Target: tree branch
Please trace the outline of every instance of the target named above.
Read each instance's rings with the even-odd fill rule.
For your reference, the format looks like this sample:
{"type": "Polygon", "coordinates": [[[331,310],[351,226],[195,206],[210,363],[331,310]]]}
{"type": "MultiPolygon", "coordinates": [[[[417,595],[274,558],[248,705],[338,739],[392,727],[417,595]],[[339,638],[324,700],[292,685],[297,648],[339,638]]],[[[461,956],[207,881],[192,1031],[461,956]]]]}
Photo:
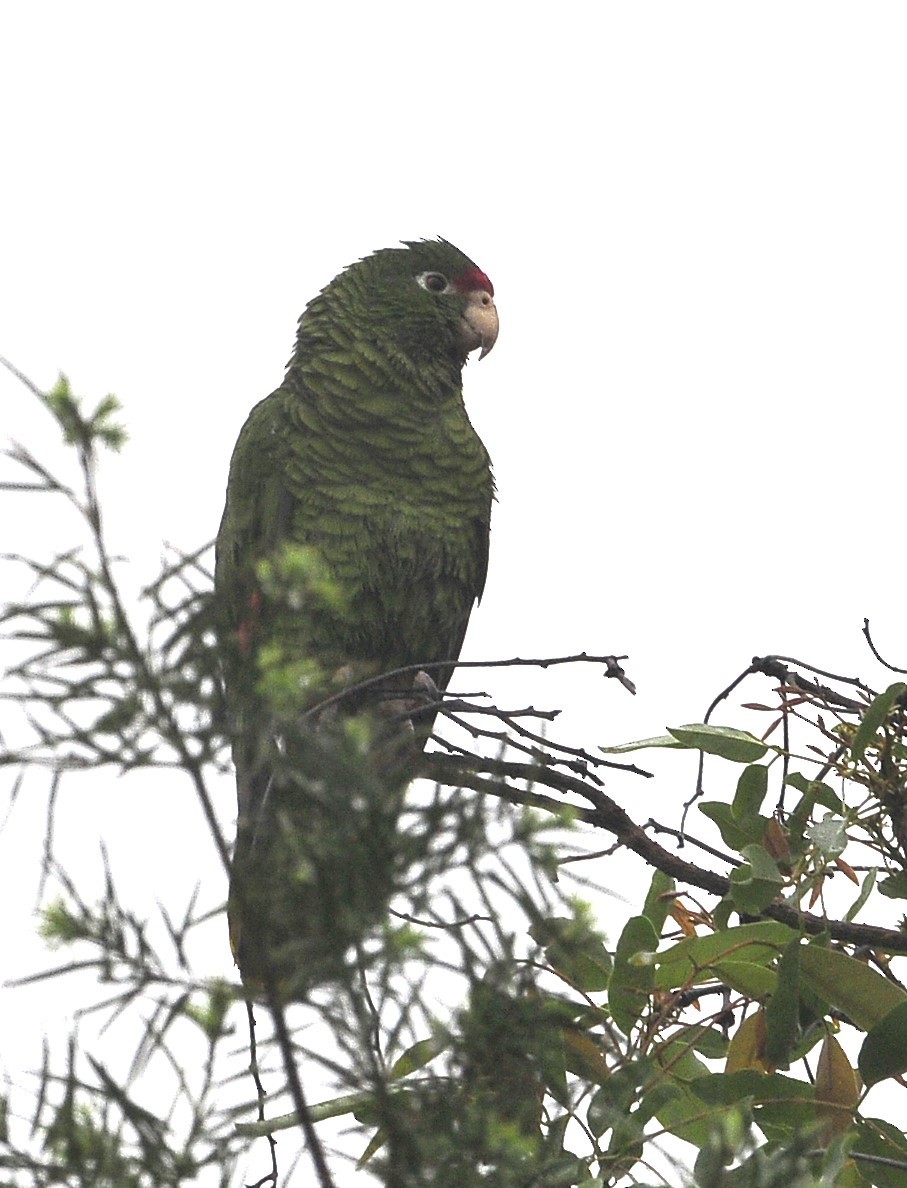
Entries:
{"type": "MultiPolygon", "coordinates": [[[[723,898],[730,892],[730,879],[680,858],[657,843],[607,794],[580,778],[539,765],[498,760],[478,760],[485,775],[475,772],[475,758],[470,766],[452,756],[426,755],[427,774],[447,784],[463,786],[520,804],[559,814],[569,807],[576,818],[614,835],[620,845],[641,857],[646,863],[679,880],[723,898]],[[501,784],[495,777],[502,777],[548,786],[556,791],[573,793],[587,800],[593,807],[570,806],[535,792],[501,784]]],[[[907,933],[899,930],[824,918],[777,901],[765,908],[761,915],[784,923],[793,929],[815,935],[826,933],[835,941],[874,948],[894,953],[907,953],[907,933]]]]}

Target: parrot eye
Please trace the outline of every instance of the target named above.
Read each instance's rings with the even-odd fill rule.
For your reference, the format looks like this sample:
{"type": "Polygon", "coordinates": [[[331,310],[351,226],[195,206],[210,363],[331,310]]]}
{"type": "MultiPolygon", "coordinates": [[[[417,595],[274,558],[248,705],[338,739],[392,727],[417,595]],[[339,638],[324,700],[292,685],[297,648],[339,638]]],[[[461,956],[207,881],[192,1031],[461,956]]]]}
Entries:
{"type": "Polygon", "coordinates": [[[448,292],[452,288],[448,280],[443,274],[429,271],[418,275],[416,278],[418,284],[429,292],[437,294],[448,292]]]}

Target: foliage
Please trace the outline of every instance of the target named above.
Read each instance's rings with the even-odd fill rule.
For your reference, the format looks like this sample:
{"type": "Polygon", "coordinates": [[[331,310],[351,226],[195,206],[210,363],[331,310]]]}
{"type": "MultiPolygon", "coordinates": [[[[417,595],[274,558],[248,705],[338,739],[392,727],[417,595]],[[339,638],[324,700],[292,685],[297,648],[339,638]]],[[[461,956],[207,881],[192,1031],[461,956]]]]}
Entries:
{"type": "MultiPolygon", "coordinates": [[[[321,984],[290,1005],[273,985],[261,986],[250,1050],[241,985],[192,972],[193,938],[213,922],[227,935],[217,888],[179,907],[164,903],[155,928],[119,896],[112,854],[96,901],[54,858],[53,826],[58,788],[81,771],[181,773],[203,812],[209,848],[226,874],[229,849],[221,808],[228,766],[206,550],[173,554],[136,603],[124,593],[120,567],[108,551],[95,479],[100,449],[123,446],[117,402],[109,396],[88,415],[63,378],[48,394],[35,389],[74,455],[77,482],[65,482],[22,445],[6,452],[18,474],[4,489],[66,502],[82,522],[82,543],[55,556],[6,558],[29,576],[32,588],[1,615],[12,656],[1,696],[20,713],[2,761],[13,797],[45,780],[50,791],[41,932],[60,962],[27,981],[53,980],[85,1001],[63,1054],[47,1051],[33,1089],[18,1075],[0,1110],[0,1163],[4,1185],[129,1185],[236,1184],[246,1166],[260,1185],[293,1173],[276,1133],[301,1134],[300,1181],[332,1184],[338,1175],[396,1185],[598,1185],[689,1180],[703,1186],[895,1185],[907,1177],[907,1138],[902,1127],[873,1114],[880,1087],[902,1093],[907,1064],[907,994],[897,976],[907,931],[858,921],[907,896],[907,685],[900,679],[881,692],[784,657],[758,657],[718,699],[703,720],[642,741],[586,752],[545,738],[547,714],[449,697],[430,707],[447,724],[409,794],[387,859],[394,872],[389,913],[356,900],[321,984]],[[680,826],[636,823],[605,790],[605,781],[649,778],[627,755],[652,749],[697,751],[701,765],[680,826]],[[599,926],[602,836],[646,864],[638,909],[613,937],[599,926]],[[774,700],[745,705],[751,729],[713,725],[710,715],[743,681],[771,680],[774,700]],[[710,864],[700,866],[655,841],[658,832],[680,837],[710,864]],[[105,1062],[98,1018],[131,1059],[105,1062]],[[704,800],[706,775],[729,795],[704,800]],[[336,1119],[351,1127],[337,1140],[336,1119]]],[[[361,758],[363,735],[339,731],[315,776],[339,792],[361,758]]],[[[581,656],[497,663],[595,663],[632,690],[619,658],[581,656]]],[[[357,830],[342,834],[348,869],[357,869],[357,830]]]]}

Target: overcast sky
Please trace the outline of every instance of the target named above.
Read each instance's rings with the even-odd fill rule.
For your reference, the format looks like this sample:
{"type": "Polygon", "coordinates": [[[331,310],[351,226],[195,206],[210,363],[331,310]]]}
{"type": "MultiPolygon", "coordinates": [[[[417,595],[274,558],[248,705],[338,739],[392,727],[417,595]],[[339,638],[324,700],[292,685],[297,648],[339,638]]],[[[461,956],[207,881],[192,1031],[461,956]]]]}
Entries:
{"type": "MultiPolygon", "coordinates": [[[[902,3],[765,3],[334,4],[6,3],[0,13],[0,352],[42,386],[63,370],[86,395],[119,394],[132,441],[102,472],[113,544],[150,577],[163,539],[191,549],[216,533],[231,447],[250,406],[280,382],[303,304],[350,260],[401,239],[444,235],[493,278],[502,328],[494,353],[465,372],[468,408],[495,461],[498,486],[488,586],[463,652],[469,658],[626,651],[637,698],[589,673],[482,680],[495,693],[567,708],[565,729],[592,746],[651,734],[700,716],[711,697],[758,653],[781,652],[886,685],[859,636],[864,615],[892,660],[906,664],[902,545],[907,239],[907,11],[902,3]]],[[[0,429],[40,449],[48,428],[25,389],[0,373],[0,429]]],[[[4,549],[59,538],[60,524],[3,519],[4,549]]],[[[147,802],[125,803],[123,823],[142,813],[143,838],[173,837],[172,801],[150,821],[147,802]]],[[[0,864],[37,860],[9,825],[0,838],[0,864]]],[[[84,799],[71,819],[93,848],[103,814],[84,799]]],[[[663,785],[647,809],[670,819],[677,786],[663,785]]]]}

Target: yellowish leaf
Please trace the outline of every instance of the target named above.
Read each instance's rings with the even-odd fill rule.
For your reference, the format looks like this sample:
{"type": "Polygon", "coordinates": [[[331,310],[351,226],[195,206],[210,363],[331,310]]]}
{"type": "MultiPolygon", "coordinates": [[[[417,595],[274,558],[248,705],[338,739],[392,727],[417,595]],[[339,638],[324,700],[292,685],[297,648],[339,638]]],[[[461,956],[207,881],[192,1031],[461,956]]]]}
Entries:
{"type": "Polygon", "coordinates": [[[828,1033],[823,1042],[816,1071],[815,1090],[817,1115],[822,1125],[823,1140],[829,1143],[849,1130],[853,1120],[853,1113],[859,1098],[859,1089],[855,1072],[836,1037],[828,1033]]]}
{"type": "Polygon", "coordinates": [[[774,1068],[767,1060],[765,1055],[766,1033],[766,1024],[764,1010],[760,1008],[757,1012],[743,1020],[730,1042],[726,1059],[725,1071],[729,1073],[750,1069],[766,1073],[775,1072],[774,1068]]]}

